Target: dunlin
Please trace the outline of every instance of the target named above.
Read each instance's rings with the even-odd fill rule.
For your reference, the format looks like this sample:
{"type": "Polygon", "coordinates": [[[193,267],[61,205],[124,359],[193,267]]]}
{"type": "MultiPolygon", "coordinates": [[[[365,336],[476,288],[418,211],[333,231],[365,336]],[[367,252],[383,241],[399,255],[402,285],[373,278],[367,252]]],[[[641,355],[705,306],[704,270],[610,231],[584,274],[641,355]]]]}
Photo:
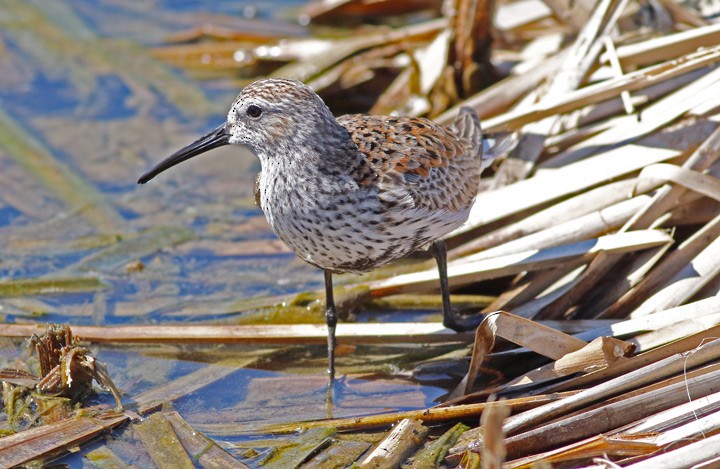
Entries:
{"type": "Polygon", "coordinates": [[[471,108],[462,108],[451,126],[445,127],[423,118],[364,115],[345,115],[336,119],[320,97],[308,87],[296,81],[281,79],[264,79],[253,83],[243,89],[229,111],[227,121],[206,135],[168,157],[139,179],[141,185],[174,165],[214,148],[226,145],[244,145],[260,159],[261,169],[256,186],[256,198],[274,232],[302,259],[324,270],[328,335],[328,370],[331,380],[334,376],[335,333],[337,313],[333,297],[332,273],[366,272],[423,248],[430,250],[438,263],[445,326],[458,330],[468,326],[450,306],[446,264],[446,249],[442,238],[465,222],[477,192],[482,171],[496,155],[508,149],[508,139],[486,152],[479,119],[471,108]]]}

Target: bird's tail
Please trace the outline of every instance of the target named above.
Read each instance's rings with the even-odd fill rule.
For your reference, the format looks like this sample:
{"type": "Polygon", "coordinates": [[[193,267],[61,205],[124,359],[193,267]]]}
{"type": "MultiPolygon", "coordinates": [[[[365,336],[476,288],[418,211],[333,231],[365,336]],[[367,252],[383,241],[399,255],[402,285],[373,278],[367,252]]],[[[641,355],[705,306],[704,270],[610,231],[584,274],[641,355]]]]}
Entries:
{"type": "Polygon", "coordinates": [[[482,165],[483,169],[489,166],[496,159],[504,157],[516,147],[518,143],[518,138],[517,133],[511,132],[504,132],[502,133],[496,133],[485,136],[484,135],[483,142],[482,165]]]}
{"type": "Polygon", "coordinates": [[[482,160],[481,167],[481,171],[488,167],[494,160],[505,155],[514,149],[518,142],[517,134],[510,133],[483,135],[481,124],[479,118],[474,110],[467,106],[462,106],[453,124],[457,136],[469,142],[472,147],[477,148],[482,160]]]}
{"type": "Polygon", "coordinates": [[[482,127],[479,118],[476,113],[472,108],[463,105],[459,110],[458,114],[453,123],[453,127],[458,138],[467,141],[472,148],[480,148],[483,137],[482,127]]]}

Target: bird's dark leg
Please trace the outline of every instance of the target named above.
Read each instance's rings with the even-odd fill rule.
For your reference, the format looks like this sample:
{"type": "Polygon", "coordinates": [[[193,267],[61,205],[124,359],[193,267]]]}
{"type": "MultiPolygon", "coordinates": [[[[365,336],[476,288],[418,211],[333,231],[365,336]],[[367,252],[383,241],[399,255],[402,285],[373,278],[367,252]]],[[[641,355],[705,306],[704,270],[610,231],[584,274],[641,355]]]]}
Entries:
{"type": "Polygon", "coordinates": [[[324,274],[326,294],[326,322],[328,329],[328,369],[327,369],[331,387],[335,372],[334,367],[335,352],[336,342],[335,333],[337,321],[337,312],[334,301],[332,278],[332,273],[325,269],[324,274]]]}
{"type": "Polygon", "coordinates": [[[458,332],[471,330],[477,327],[483,318],[479,315],[475,315],[467,317],[462,317],[459,312],[451,307],[450,296],[447,273],[447,250],[444,240],[438,240],[431,244],[429,250],[437,262],[439,275],[443,307],[443,325],[458,332]]]}

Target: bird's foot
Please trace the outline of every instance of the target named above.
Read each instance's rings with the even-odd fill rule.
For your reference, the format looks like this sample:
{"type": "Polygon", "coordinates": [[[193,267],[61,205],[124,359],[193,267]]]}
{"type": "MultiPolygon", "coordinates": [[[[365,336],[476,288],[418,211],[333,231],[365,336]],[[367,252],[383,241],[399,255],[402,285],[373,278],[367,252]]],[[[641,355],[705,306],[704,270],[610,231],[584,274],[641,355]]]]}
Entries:
{"type": "Polygon", "coordinates": [[[463,332],[473,330],[478,327],[484,318],[484,316],[480,314],[475,314],[467,315],[461,314],[456,308],[450,308],[449,311],[445,311],[443,317],[443,324],[444,326],[457,332],[463,332]]]}
{"type": "Polygon", "coordinates": [[[340,376],[328,381],[325,391],[326,418],[330,419],[335,417],[334,411],[338,403],[342,398],[348,386],[346,375],[340,375],[340,376]]]}
{"type": "Polygon", "coordinates": [[[334,406],[334,391],[335,381],[334,377],[330,377],[325,390],[325,400],[326,406],[327,418],[332,418],[333,414],[334,406]]]}

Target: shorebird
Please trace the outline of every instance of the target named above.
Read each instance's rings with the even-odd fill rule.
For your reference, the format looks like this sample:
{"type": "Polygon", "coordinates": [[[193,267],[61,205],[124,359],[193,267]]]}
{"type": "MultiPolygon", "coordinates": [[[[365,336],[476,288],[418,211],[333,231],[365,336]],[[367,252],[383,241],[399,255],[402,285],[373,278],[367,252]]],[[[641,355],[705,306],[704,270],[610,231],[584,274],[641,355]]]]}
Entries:
{"type": "Polygon", "coordinates": [[[434,256],[438,264],[445,325],[458,331],[469,326],[451,307],[448,287],[446,246],[442,238],[465,222],[477,193],[482,170],[497,156],[509,150],[510,139],[501,140],[491,149],[483,137],[479,120],[473,109],[462,107],[452,126],[444,127],[424,118],[354,114],[335,118],[323,101],[312,89],[299,82],[285,79],[262,79],[245,87],[232,105],[225,123],[163,160],[139,179],[138,183],[144,184],[162,172],[190,158],[224,145],[243,145],[260,159],[261,171],[256,182],[256,199],[276,235],[306,262],[323,269],[326,297],[326,322],[328,330],[328,371],[331,383],[334,377],[335,335],[337,316],[333,295],[332,274],[337,273],[364,273],[425,247],[434,256]]]}

